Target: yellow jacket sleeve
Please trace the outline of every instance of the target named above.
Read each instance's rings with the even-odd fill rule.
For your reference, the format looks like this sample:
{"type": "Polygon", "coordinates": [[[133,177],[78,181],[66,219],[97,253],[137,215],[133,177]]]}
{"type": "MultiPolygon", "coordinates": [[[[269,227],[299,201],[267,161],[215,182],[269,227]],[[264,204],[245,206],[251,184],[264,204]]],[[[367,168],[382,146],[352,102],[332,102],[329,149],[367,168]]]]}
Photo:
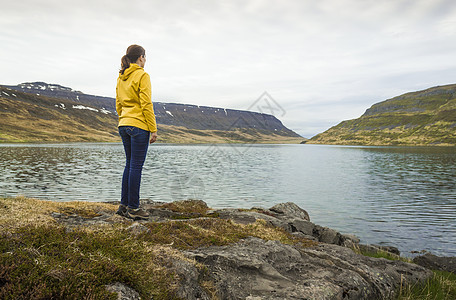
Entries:
{"type": "Polygon", "coordinates": [[[157,130],[156,120],[154,112],[153,105],[151,99],[151,85],[150,76],[146,72],[141,78],[139,85],[139,95],[140,105],[142,109],[142,112],[144,116],[150,132],[156,132],[157,130]]]}

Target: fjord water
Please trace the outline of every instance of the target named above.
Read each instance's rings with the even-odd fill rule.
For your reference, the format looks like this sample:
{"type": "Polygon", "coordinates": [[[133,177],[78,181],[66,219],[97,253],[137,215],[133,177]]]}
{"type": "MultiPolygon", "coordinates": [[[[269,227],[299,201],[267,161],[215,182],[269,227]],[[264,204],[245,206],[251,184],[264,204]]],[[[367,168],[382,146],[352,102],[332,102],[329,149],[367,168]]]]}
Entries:
{"type": "MultiPolygon", "coordinates": [[[[307,145],[179,145],[156,144],[150,147],[142,178],[141,197],[161,201],[169,201],[187,199],[202,199],[215,208],[225,207],[246,208],[257,206],[268,208],[278,203],[291,201],[306,209],[314,223],[359,236],[362,242],[397,246],[406,256],[413,250],[426,250],[438,255],[456,255],[456,149],[448,147],[362,147],[307,145]]],[[[124,162],[124,152],[121,144],[82,144],[6,144],[0,145],[0,196],[7,197],[22,195],[44,199],[64,201],[78,200],[91,201],[106,201],[119,200],[120,184],[124,162]]]]}

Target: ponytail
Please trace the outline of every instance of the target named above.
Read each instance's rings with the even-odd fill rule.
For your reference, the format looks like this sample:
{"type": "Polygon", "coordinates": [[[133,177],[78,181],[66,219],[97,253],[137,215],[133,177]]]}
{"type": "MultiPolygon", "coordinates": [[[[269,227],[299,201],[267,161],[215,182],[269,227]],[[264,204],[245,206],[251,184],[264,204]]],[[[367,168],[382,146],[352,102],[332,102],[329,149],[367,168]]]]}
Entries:
{"type": "Polygon", "coordinates": [[[131,62],[127,55],[124,55],[121,60],[121,68],[120,73],[123,75],[126,69],[130,67],[131,62]]]}
{"type": "Polygon", "coordinates": [[[129,68],[131,63],[135,63],[138,59],[140,57],[144,55],[145,55],[145,49],[142,47],[136,44],[132,45],[127,48],[126,55],[123,56],[121,60],[121,67],[120,72],[123,76],[125,70],[129,68]]]}

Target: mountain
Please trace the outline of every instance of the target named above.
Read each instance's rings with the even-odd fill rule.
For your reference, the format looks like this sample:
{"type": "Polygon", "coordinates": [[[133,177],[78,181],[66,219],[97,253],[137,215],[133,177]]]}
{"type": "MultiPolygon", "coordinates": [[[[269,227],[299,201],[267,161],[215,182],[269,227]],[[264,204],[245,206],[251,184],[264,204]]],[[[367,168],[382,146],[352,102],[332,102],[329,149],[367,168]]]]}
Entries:
{"type": "Polygon", "coordinates": [[[66,87],[56,84],[48,84],[44,82],[28,82],[13,86],[9,86],[5,85],[4,87],[27,93],[32,93],[32,94],[50,97],[69,100],[75,102],[99,108],[108,110],[115,113],[115,99],[113,102],[113,98],[90,95],[85,94],[79,91],[76,91],[68,87],[66,87]]]}
{"type": "Polygon", "coordinates": [[[5,142],[61,142],[84,141],[114,141],[118,140],[116,128],[116,122],[117,116],[113,113],[106,110],[102,110],[63,98],[55,98],[17,91],[4,87],[0,86],[0,141],[5,142]]]}
{"type": "Polygon", "coordinates": [[[407,93],[381,102],[373,105],[360,117],[356,119],[344,121],[328,130],[313,137],[306,143],[321,144],[362,145],[456,145],[456,83],[451,85],[439,86],[420,91],[407,93]]]}
{"type": "MultiPolygon", "coordinates": [[[[67,87],[41,82],[22,83],[16,86],[0,86],[0,141],[6,142],[31,141],[118,141],[117,127],[117,115],[115,111],[115,99],[85,94],[67,87]]],[[[271,115],[247,111],[192,105],[160,102],[154,102],[154,108],[159,128],[159,142],[192,143],[196,142],[215,143],[219,142],[298,143],[304,139],[283,125],[278,119],[271,115]]]]}

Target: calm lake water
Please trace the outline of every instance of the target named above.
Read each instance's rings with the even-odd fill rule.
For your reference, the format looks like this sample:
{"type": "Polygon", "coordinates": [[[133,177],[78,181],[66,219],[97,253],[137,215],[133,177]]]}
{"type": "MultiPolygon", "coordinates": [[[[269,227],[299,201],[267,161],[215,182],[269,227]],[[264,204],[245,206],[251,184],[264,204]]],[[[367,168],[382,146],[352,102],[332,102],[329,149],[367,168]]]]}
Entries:
{"type": "MultiPolygon", "coordinates": [[[[292,201],[308,211],[314,223],[359,236],[362,242],[397,246],[406,256],[413,250],[427,250],[439,255],[456,256],[456,148],[428,147],[363,147],[300,145],[179,145],[156,144],[150,147],[142,178],[141,197],[161,201],[171,201],[191,198],[204,200],[213,208],[228,207],[249,208],[253,206],[270,207],[277,203],[292,201]]],[[[119,200],[121,178],[124,161],[122,144],[66,144],[46,145],[2,144],[0,148],[0,197],[21,195],[52,200],[65,200],[104,201],[119,200]]]]}

